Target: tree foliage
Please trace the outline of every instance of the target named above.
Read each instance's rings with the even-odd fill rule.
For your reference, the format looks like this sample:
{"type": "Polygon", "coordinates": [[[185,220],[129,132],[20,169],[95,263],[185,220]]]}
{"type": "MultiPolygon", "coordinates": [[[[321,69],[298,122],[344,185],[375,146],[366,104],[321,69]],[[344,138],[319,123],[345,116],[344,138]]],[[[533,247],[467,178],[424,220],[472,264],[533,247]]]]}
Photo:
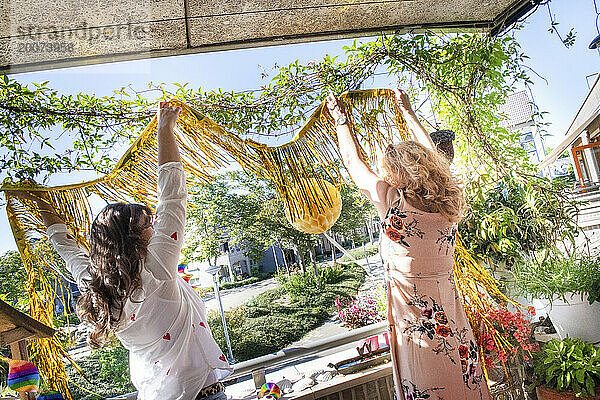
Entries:
{"type": "Polygon", "coordinates": [[[3,168],[14,180],[43,178],[55,172],[86,168],[105,171],[116,156],[109,150],[133,139],[153,114],[149,108],[153,101],[173,96],[194,106],[219,124],[244,137],[276,136],[293,132],[328,93],[363,88],[375,71],[383,70],[398,77],[399,81],[412,83],[413,90],[429,97],[443,122],[457,131],[463,153],[479,164],[488,165],[500,171],[509,169],[523,154],[508,131],[499,127],[498,107],[513,88],[516,81],[529,82],[523,63],[525,57],[512,37],[492,38],[485,35],[469,34],[442,35],[434,34],[412,34],[381,37],[371,42],[348,47],[343,62],[329,56],[303,65],[297,61],[279,69],[277,74],[260,91],[241,93],[218,90],[205,92],[200,89],[189,89],[187,84],[157,85],[149,84],[149,89],[142,91],[126,88],[115,91],[115,96],[98,98],[90,95],[61,95],[42,84],[30,89],[6,77],[0,81],[0,92],[3,100],[0,106],[1,146],[8,151],[3,157],[3,168]],[[73,149],[54,153],[31,151],[31,143],[48,150],[55,147],[64,132],[72,135],[73,149]]]}
{"type": "MultiPolygon", "coordinates": [[[[189,88],[187,84],[157,85],[149,84],[149,89],[139,92],[131,88],[120,88],[113,97],[73,96],[60,95],[43,84],[31,90],[7,78],[0,80],[3,101],[0,105],[0,146],[4,149],[3,170],[13,179],[38,179],[58,171],[87,167],[102,171],[111,163],[109,149],[133,138],[132,133],[141,128],[152,114],[148,109],[152,99],[178,98],[200,110],[217,123],[244,138],[261,138],[292,133],[328,93],[364,88],[375,72],[383,71],[397,78],[401,85],[409,88],[414,98],[429,100],[437,121],[457,134],[459,170],[464,180],[471,183],[469,202],[477,206],[479,193],[494,191],[495,183],[512,174],[536,188],[538,195],[549,189],[539,200],[547,201],[548,214],[561,214],[565,204],[559,187],[542,179],[532,178],[535,169],[519,144],[518,134],[505,128],[500,107],[519,84],[530,85],[526,56],[511,36],[492,37],[482,34],[449,34],[419,33],[414,34],[382,36],[372,41],[349,46],[343,59],[327,56],[305,64],[298,62],[279,68],[268,84],[256,92],[210,91],[189,88]],[[50,137],[45,131],[57,126],[73,135],[74,148],[68,152],[44,155],[25,149],[26,143],[35,142],[40,147],[49,148],[55,144],[58,136],[50,137]]],[[[314,237],[298,233],[285,220],[280,202],[267,189],[268,183],[261,189],[255,184],[245,198],[221,197],[218,186],[211,189],[217,191],[199,202],[205,216],[192,217],[211,239],[197,244],[203,257],[213,257],[217,244],[206,226],[211,225],[214,234],[222,226],[228,226],[229,233],[238,241],[249,236],[260,245],[272,244],[276,238],[282,238],[283,245],[301,251],[314,245],[314,237]],[[224,207],[234,208],[238,214],[224,211],[224,207]],[[205,203],[208,198],[215,199],[217,205],[205,203]]],[[[352,229],[341,222],[334,229],[347,232],[352,229]]],[[[496,210],[479,208],[485,215],[492,215],[496,210]]],[[[518,220],[515,226],[524,231],[528,229],[518,220]]],[[[481,235],[484,230],[476,229],[469,234],[481,235]]],[[[486,238],[478,235],[477,240],[484,242],[486,238]]]]}
{"type": "Polygon", "coordinates": [[[13,305],[25,305],[27,301],[24,284],[28,278],[19,254],[17,251],[9,251],[0,256],[0,275],[2,278],[0,281],[0,295],[3,300],[13,305]]]}
{"type": "MultiPolygon", "coordinates": [[[[292,249],[297,254],[300,267],[305,270],[307,254],[317,244],[318,236],[301,232],[292,227],[284,214],[282,201],[277,197],[274,187],[269,181],[263,180],[240,171],[236,171],[221,175],[211,184],[200,185],[190,191],[190,210],[188,214],[187,236],[184,253],[188,260],[196,259],[212,261],[222,253],[221,242],[228,241],[231,246],[240,244],[247,249],[245,254],[257,261],[262,258],[265,250],[275,244],[292,249]]],[[[354,236],[357,228],[364,226],[374,213],[374,207],[363,197],[355,186],[348,185],[341,187],[342,213],[331,231],[350,237],[354,236]]]]}
{"type": "Polygon", "coordinates": [[[373,204],[365,197],[355,185],[343,185],[340,192],[342,203],[342,210],[339,218],[331,229],[331,231],[342,235],[351,238],[356,241],[363,240],[357,234],[357,229],[365,227],[366,223],[377,216],[377,211],[373,204]]]}

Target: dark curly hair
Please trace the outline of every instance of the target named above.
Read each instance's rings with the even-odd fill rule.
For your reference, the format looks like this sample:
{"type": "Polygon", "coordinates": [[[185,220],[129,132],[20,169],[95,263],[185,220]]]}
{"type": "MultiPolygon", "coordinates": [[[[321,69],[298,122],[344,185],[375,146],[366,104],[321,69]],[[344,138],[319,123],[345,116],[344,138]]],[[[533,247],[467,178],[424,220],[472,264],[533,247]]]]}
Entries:
{"type": "Polygon", "coordinates": [[[129,299],[134,302],[133,295],[141,286],[141,266],[140,261],[146,257],[148,241],[142,237],[142,232],[152,225],[152,211],[148,206],[138,204],[114,203],[106,206],[98,215],[92,224],[90,236],[90,261],[91,259],[89,290],[83,291],[77,302],[77,312],[80,318],[92,324],[93,329],[88,338],[89,345],[93,348],[98,348],[107,342],[109,334],[115,329],[121,319],[125,302],[129,299]]]}

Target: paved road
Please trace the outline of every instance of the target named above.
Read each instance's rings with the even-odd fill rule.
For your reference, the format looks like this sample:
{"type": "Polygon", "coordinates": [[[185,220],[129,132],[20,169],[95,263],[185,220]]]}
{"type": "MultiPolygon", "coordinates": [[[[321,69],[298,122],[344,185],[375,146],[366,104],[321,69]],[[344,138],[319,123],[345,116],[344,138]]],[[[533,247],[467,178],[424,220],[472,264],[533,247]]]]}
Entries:
{"type": "MultiPolygon", "coordinates": [[[[277,282],[273,277],[256,283],[240,287],[220,291],[222,303],[225,311],[240,305],[249,300],[253,297],[267,290],[277,287],[277,282]]],[[[218,303],[214,296],[213,292],[203,298],[205,302],[207,310],[218,310],[218,303]]]]}

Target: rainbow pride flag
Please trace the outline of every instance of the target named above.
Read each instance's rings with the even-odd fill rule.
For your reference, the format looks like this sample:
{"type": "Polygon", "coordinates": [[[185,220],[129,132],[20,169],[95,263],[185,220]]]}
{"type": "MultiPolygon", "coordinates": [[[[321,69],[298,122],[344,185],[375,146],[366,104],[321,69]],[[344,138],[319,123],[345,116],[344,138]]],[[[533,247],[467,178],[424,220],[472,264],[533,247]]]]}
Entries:
{"type": "Polygon", "coordinates": [[[178,266],[178,273],[183,274],[185,274],[185,269],[188,265],[188,263],[180,263],[178,266]]]}
{"type": "Polygon", "coordinates": [[[34,392],[38,390],[40,379],[39,370],[33,363],[22,360],[9,360],[9,370],[7,380],[7,385],[13,390],[20,392],[34,392]]]}

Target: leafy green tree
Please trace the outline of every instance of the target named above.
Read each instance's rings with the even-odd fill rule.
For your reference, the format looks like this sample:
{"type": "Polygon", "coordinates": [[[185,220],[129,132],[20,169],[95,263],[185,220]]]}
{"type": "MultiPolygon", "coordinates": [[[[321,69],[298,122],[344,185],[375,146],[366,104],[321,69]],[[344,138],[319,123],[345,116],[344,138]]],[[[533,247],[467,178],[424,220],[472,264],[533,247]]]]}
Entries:
{"type": "Polygon", "coordinates": [[[373,205],[360,191],[355,185],[345,185],[341,187],[340,193],[342,202],[342,208],[340,216],[332,228],[331,231],[350,238],[354,241],[360,241],[363,239],[357,235],[357,229],[363,227],[377,215],[377,210],[373,205]]]}
{"type": "MultiPolygon", "coordinates": [[[[183,253],[187,260],[209,261],[213,265],[217,265],[217,259],[223,250],[222,244],[228,241],[227,230],[228,216],[232,214],[229,209],[235,205],[232,199],[227,187],[223,182],[218,180],[211,184],[199,185],[192,189],[189,201],[188,214],[186,225],[186,242],[183,253]]],[[[235,279],[231,265],[227,264],[232,283],[235,279]]]]}
{"type": "Polygon", "coordinates": [[[17,251],[9,251],[0,256],[0,275],[2,278],[0,281],[0,295],[3,299],[5,301],[13,305],[24,307],[27,302],[27,298],[25,290],[25,283],[27,279],[27,275],[19,254],[17,251]]]}
{"type": "Polygon", "coordinates": [[[47,86],[48,82],[33,84],[34,88],[30,88],[4,75],[0,80],[0,146],[6,153],[0,160],[0,169],[4,175],[16,180],[37,179],[46,180],[50,174],[89,168],[102,172],[110,171],[113,161],[108,152],[116,145],[129,144],[149,121],[152,114],[148,109],[149,103],[140,97],[134,102],[111,97],[98,97],[81,93],[76,96],[60,94],[47,86]],[[72,145],[60,145],[60,137],[66,133],[72,137],[72,145]]]}
{"type": "Polygon", "coordinates": [[[480,170],[480,165],[489,166],[498,171],[509,171],[516,162],[520,165],[526,158],[510,132],[500,127],[498,108],[517,82],[530,83],[518,43],[511,37],[492,38],[486,35],[470,34],[441,35],[426,33],[418,34],[384,36],[373,41],[347,47],[344,62],[328,56],[302,66],[298,61],[279,69],[277,74],[261,91],[245,93],[225,92],[220,90],[205,92],[188,88],[186,84],[152,85],[142,93],[130,88],[121,88],[111,97],[98,98],[83,94],[77,96],[61,95],[42,84],[30,89],[9,78],[0,79],[0,146],[8,150],[2,162],[2,170],[14,179],[44,178],[55,172],[84,168],[105,171],[112,162],[110,149],[130,142],[152,116],[151,101],[174,96],[192,105],[218,123],[243,137],[252,137],[256,134],[273,135],[291,132],[303,122],[316,103],[321,101],[330,91],[339,92],[361,88],[377,69],[383,69],[403,82],[406,77],[412,77],[414,91],[430,98],[442,121],[457,132],[461,145],[461,153],[480,170]],[[62,130],[73,137],[74,148],[53,152],[60,136],[56,130],[62,130]],[[37,143],[40,151],[27,151],[26,144],[37,143]]]}

